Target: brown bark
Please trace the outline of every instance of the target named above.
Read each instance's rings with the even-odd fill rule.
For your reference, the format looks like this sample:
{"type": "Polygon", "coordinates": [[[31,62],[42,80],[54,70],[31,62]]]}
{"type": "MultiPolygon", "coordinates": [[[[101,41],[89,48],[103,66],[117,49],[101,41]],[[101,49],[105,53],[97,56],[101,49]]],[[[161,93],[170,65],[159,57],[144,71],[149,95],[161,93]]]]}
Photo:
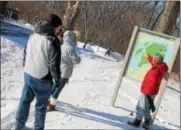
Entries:
{"type": "MultiPolygon", "coordinates": [[[[165,4],[165,8],[163,13],[161,17],[161,19],[156,28],[155,31],[169,35],[171,35],[173,32],[173,28],[175,27],[177,18],[180,10],[180,1],[166,1],[165,4]]],[[[179,81],[180,77],[180,50],[178,54],[175,62],[172,68],[173,68],[172,71],[171,78],[176,79],[174,80],[179,81]]]]}
{"type": "Polygon", "coordinates": [[[78,16],[80,11],[79,7],[80,3],[79,1],[73,2],[75,1],[68,1],[68,5],[64,16],[63,19],[63,23],[64,27],[65,27],[70,30],[73,30],[75,25],[75,21],[78,16]]]}
{"type": "Polygon", "coordinates": [[[164,11],[164,9],[162,9],[162,10],[159,14],[154,22],[151,27],[150,30],[153,30],[155,28],[156,24],[158,21],[160,17],[164,11]]]}
{"type": "Polygon", "coordinates": [[[158,3],[158,1],[155,1],[155,5],[152,9],[152,11],[151,16],[147,25],[147,29],[149,29],[150,25],[151,22],[154,14],[155,9],[158,3]]]}
{"type": "Polygon", "coordinates": [[[156,29],[155,30],[155,31],[166,34],[171,35],[172,31],[173,28],[176,23],[176,20],[179,13],[180,7],[180,2],[178,1],[169,1],[165,2],[165,9],[161,17],[161,19],[156,29]]]}

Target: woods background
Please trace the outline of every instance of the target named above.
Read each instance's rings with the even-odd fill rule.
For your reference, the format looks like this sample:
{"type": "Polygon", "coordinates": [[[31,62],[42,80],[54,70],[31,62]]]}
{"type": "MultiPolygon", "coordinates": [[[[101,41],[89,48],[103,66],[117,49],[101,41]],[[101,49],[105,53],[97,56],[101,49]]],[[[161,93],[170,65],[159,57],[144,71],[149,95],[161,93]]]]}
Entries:
{"type": "MultiPolygon", "coordinates": [[[[68,15],[72,15],[73,11],[75,17],[71,18],[73,24],[70,28],[81,31],[80,41],[86,43],[98,45],[105,48],[110,48],[114,51],[118,52],[123,55],[125,55],[132,33],[134,26],[139,26],[144,28],[171,35],[176,37],[180,37],[180,2],[148,1],[103,1],[82,1],[77,4],[73,1],[69,2],[65,1],[49,1],[43,2],[29,1],[12,1],[7,4],[13,8],[17,8],[20,12],[20,19],[26,22],[33,24],[42,19],[50,12],[57,13],[64,21],[64,25],[68,20],[66,19],[68,15]],[[72,12],[71,11],[70,5],[73,7],[72,12]],[[77,10],[73,9],[77,7],[77,10]]],[[[180,77],[180,52],[177,56],[177,59],[173,68],[171,77],[178,81],[179,81],[180,77]]]]}

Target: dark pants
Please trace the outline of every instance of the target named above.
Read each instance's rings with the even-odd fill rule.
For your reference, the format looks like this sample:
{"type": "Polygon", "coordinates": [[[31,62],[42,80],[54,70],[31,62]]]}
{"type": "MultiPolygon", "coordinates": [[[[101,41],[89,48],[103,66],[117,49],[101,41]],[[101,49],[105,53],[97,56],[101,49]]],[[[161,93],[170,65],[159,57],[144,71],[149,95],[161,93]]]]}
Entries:
{"type": "Polygon", "coordinates": [[[20,101],[19,106],[16,117],[16,123],[15,130],[22,130],[25,126],[25,124],[28,118],[29,113],[30,105],[34,98],[34,97],[36,98],[35,113],[35,125],[34,129],[37,130],[43,130],[44,128],[44,124],[46,116],[46,111],[48,103],[48,100],[51,94],[52,86],[52,81],[45,80],[41,80],[34,78],[31,76],[25,73],[24,76],[24,86],[21,97],[20,101]]]}
{"type": "Polygon", "coordinates": [[[52,93],[51,96],[55,99],[57,99],[60,93],[66,84],[67,82],[68,84],[68,78],[62,78],[60,82],[60,85],[58,85],[54,84],[52,89],[52,93]]]}

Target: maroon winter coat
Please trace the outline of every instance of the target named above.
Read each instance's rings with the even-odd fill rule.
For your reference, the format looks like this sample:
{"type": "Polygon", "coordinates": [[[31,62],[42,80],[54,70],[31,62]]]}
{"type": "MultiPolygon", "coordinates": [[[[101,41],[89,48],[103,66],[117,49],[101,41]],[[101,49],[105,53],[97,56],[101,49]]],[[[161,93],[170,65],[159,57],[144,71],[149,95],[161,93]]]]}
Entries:
{"type": "Polygon", "coordinates": [[[168,67],[167,67],[166,63],[162,62],[164,63],[157,64],[159,63],[155,63],[154,64],[153,59],[150,55],[148,58],[148,60],[150,63],[152,67],[151,68],[146,74],[142,83],[141,90],[142,93],[146,95],[154,95],[158,94],[159,90],[159,87],[161,83],[162,79],[167,71],[168,71],[168,67]]]}

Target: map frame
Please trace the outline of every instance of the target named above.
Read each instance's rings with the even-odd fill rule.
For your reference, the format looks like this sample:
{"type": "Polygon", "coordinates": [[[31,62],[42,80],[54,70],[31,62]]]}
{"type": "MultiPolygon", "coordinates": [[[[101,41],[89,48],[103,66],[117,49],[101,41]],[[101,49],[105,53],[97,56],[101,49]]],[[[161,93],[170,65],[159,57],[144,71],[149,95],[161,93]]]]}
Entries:
{"type": "MultiPolygon", "coordinates": [[[[151,38],[150,40],[146,40],[146,43],[148,47],[151,48],[150,46],[152,45],[156,45],[157,47],[157,51],[158,53],[159,49],[164,50],[163,53],[164,54],[165,52],[165,55],[167,50],[166,50],[162,48],[161,49],[161,45],[166,46],[163,44],[167,43],[168,46],[166,47],[169,51],[170,55],[175,49],[175,42],[177,38],[163,34],[153,31],[147,30],[142,28],[138,28],[138,30],[135,37],[133,45],[131,47],[131,52],[129,53],[129,57],[125,72],[123,76],[136,81],[141,82],[143,81],[144,76],[146,72],[151,66],[144,56],[141,55],[139,57],[139,63],[138,61],[136,66],[130,65],[134,63],[131,61],[135,61],[136,60],[133,55],[139,55],[137,52],[140,51],[142,51],[142,49],[139,48],[141,46],[139,45],[146,44],[142,42],[145,42],[145,39],[151,38]],[[140,65],[140,68],[137,70],[136,70],[139,65],[140,65]],[[140,59],[141,57],[145,59],[144,60],[140,59]],[[138,47],[138,48],[140,49],[134,50],[138,47]],[[144,63],[142,66],[141,63],[144,63]],[[144,37],[145,35],[146,37],[146,38],[144,37]],[[151,42],[151,43],[148,42],[152,41],[151,42]],[[160,41],[161,43],[161,44],[159,43],[160,41]],[[146,64],[146,69],[145,67],[146,64]],[[132,73],[134,72],[135,74],[132,73]],[[142,41],[143,39],[144,41],[142,41]]],[[[169,56],[168,55],[167,53],[167,57],[163,59],[165,59],[167,64],[173,59],[173,55],[169,56]]],[[[156,52],[151,52],[150,52],[152,56],[156,54],[156,52]]],[[[143,51],[145,51],[146,50],[144,49],[143,51]]],[[[143,52],[141,52],[141,53],[145,53],[143,52]]],[[[146,49],[147,50],[148,52],[148,49],[146,49]]],[[[155,48],[154,50],[156,51],[155,48]]],[[[153,47],[152,50],[153,51],[153,47]]]]}
{"type": "Polygon", "coordinates": [[[114,106],[116,101],[117,96],[120,88],[123,77],[125,77],[125,74],[127,70],[129,61],[131,57],[132,51],[134,48],[136,41],[135,43],[138,34],[139,34],[140,31],[151,34],[156,35],[162,37],[170,38],[175,39],[174,45],[175,43],[174,50],[175,50],[172,54],[173,60],[172,58],[171,62],[167,63],[169,69],[168,72],[163,79],[160,86],[160,90],[158,96],[157,94],[156,105],[156,109],[154,113],[152,115],[152,122],[150,123],[153,123],[157,114],[161,101],[163,97],[164,91],[165,93],[165,88],[167,84],[169,77],[171,71],[173,66],[176,59],[176,57],[180,47],[180,38],[178,38],[167,35],[153,31],[148,30],[146,29],[140,28],[137,26],[135,26],[129,44],[124,60],[123,64],[122,69],[119,75],[115,88],[112,100],[111,101],[111,105],[114,106]]]}

